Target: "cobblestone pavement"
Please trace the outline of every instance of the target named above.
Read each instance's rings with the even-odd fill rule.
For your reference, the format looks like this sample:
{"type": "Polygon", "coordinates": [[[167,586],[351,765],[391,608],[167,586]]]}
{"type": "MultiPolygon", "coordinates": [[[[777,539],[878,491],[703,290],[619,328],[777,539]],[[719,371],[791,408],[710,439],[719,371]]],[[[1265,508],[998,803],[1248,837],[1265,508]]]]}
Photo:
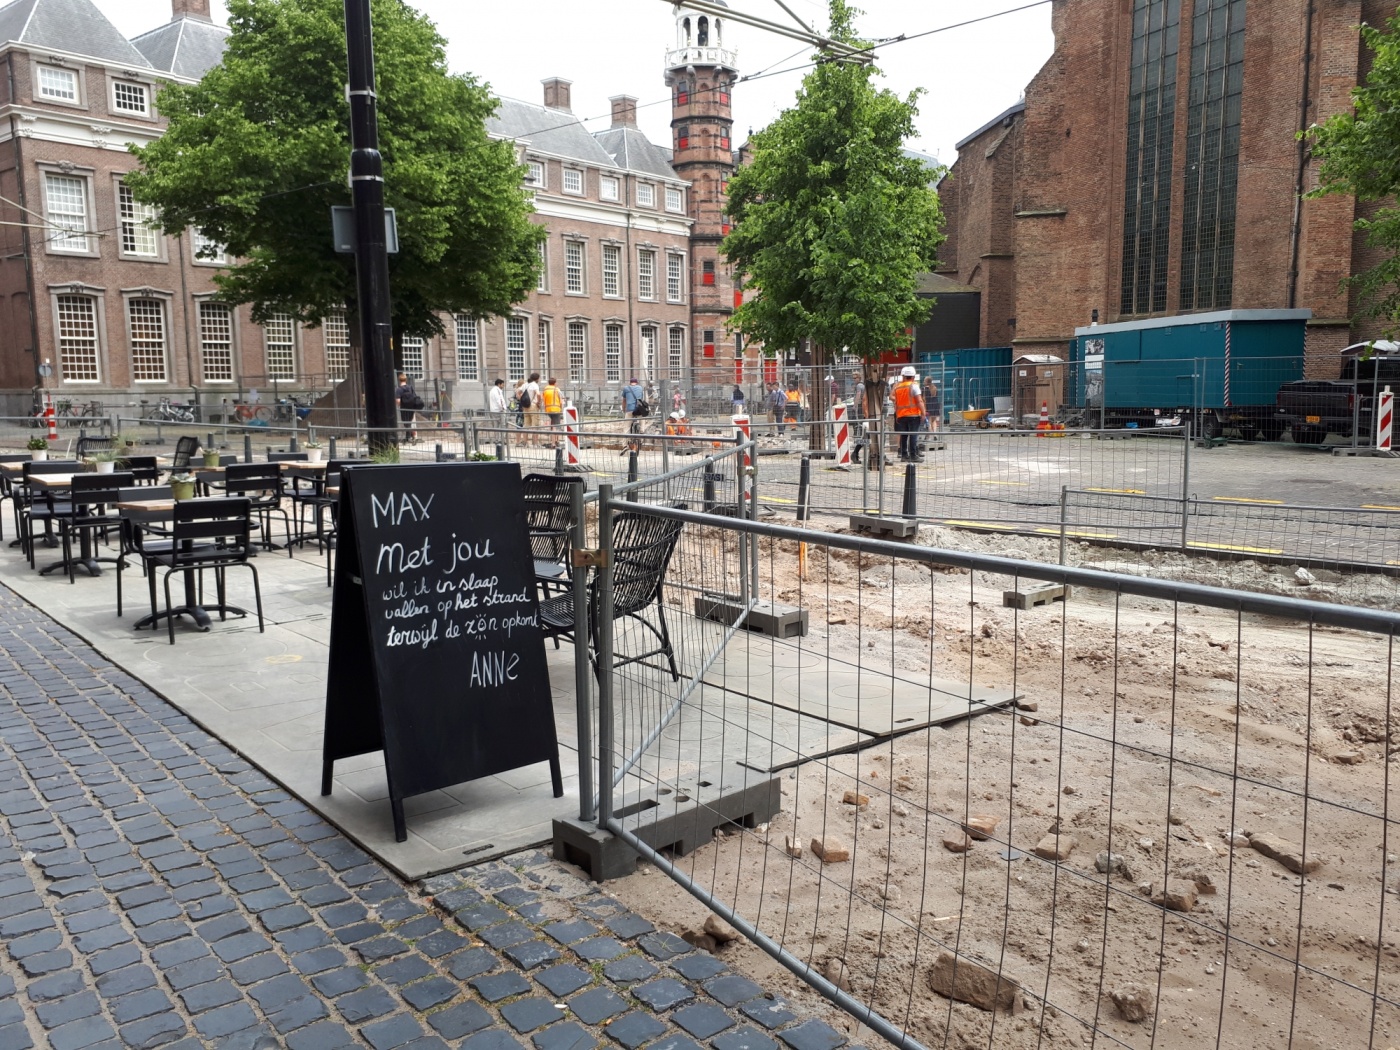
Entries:
{"type": "Polygon", "coordinates": [[[595,1045],[681,1050],[836,1050],[846,1037],[817,1019],[805,1019],[712,956],[661,930],[539,852],[405,886],[310,810],[135,679],[5,587],[0,589],[0,1049],[150,1047],[319,1050],[339,1047],[587,1050],[595,1045]]]}

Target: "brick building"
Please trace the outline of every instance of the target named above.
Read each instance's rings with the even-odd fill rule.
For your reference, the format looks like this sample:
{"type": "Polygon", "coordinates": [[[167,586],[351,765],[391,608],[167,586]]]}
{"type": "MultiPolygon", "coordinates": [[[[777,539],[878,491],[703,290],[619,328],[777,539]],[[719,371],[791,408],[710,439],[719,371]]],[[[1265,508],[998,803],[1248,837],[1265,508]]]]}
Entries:
{"type": "MultiPolygon", "coordinates": [[[[87,0],[17,0],[0,8],[0,50],[8,75],[0,85],[0,279],[0,391],[6,413],[26,412],[36,384],[63,398],[115,407],[165,396],[198,402],[214,415],[250,392],[325,392],[350,368],[350,334],[343,316],[312,330],[283,317],[254,325],[248,308],[221,304],[212,278],[228,260],[195,229],[170,238],[147,224],[153,215],[130,198],[121,177],[136,166],[126,146],[151,142],[163,131],[154,100],[162,83],[193,83],[220,60],[228,31],[211,23],[209,0],[172,0],[172,21],[129,41],[87,0]]],[[[637,127],[635,98],[615,97],[610,128],[591,133],[571,111],[569,81],[546,79],[542,106],[504,98],[487,131],[516,142],[535,200],[536,220],[548,228],[540,285],[506,318],[443,317],[443,337],[396,340],[398,364],[460,408],[479,408],[492,378],[554,373],[570,391],[600,401],[616,397],[619,385],[634,374],[652,381],[694,376],[694,364],[715,359],[734,290],[716,250],[726,230],[723,197],[734,161],[730,145],[729,89],[735,75],[734,52],[722,46],[724,26],[682,6],[677,11],[675,48],[667,51],[666,80],[673,88],[675,150],[651,143],[637,127]]]]}
{"type": "Polygon", "coordinates": [[[1354,201],[1341,197],[1300,201],[1300,194],[1316,186],[1316,165],[1296,140],[1297,131],[1346,108],[1366,61],[1355,26],[1363,20],[1376,24],[1396,11],[1390,0],[1054,0],[1055,53],[1026,88],[1025,99],[958,144],[958,159],[940,188],[949,231],[938,272],[981,291],[981,346],[1012,345],[1025,352],[1064,352],[1075,328],[1089,323],[1230,309],[1310,307],[1309,368],[1326,368],[1340,346],[1376,334],[1340,281],[1373,263],[1351,225],[1360,213],[1354,201]]]}

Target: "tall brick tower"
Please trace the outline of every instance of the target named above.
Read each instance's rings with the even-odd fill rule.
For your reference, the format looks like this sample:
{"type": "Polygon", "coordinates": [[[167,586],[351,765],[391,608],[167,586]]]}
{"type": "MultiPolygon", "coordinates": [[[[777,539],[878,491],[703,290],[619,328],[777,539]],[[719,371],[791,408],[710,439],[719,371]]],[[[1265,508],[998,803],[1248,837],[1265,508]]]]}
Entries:
{"type": "MultiPolygon", "coordinates": [[[[682,2],[676,6],[676,48],[667,52],[666,81],[673,93],[673,169],[691,183],[687,209],[693,222],[690,244],[691,359],[697,383],[730,383],[735,372],[733,338],[725,327],[734,307],[735,295],[731,273],[719,257],[719,245],[729,228],[725,212],[728,181],[734,170],[730,92],[737,73],[736,52],[724,44],[725,19],[697,11],[682,2]]],[[[726,0],[711,0],[724,7],[726,0]]]]}

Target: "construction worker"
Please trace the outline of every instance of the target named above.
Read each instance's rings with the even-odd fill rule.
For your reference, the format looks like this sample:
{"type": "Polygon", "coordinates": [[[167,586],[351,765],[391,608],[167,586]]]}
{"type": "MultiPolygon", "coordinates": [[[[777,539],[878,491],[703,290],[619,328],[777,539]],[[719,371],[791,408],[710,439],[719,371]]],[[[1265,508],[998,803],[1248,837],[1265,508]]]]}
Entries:
{"type": "Polygon", "coordinates": [[[786,422],[796,424],[802,421],[802,406],[803,396],[798,379],[794,378],[789,383],[785,398],[785,407],[784,418],[786,422]]]}
{"type": "MultiPolygon", "coordinates": [[[[563,419],[563,398],[555,377],[550,377],[546,385],[541,391],[540,398],[543,411],[547,417],[552,430],[561,426],[563,419]]],[[[557,437],[553,443],[557,447],[557,437]]]]}
{"type": "Polygon", "coordinates": [[[919,452],[917,435],[925,415],[924,401],[919,385],[917,371],[913,366],[904,366],[901,372],[901,381],[894,387],[893,396],[895,415],[895,430],[899,435],[899,455],[903,462],[923,462],[923,457],[919,452]]]}
{"type": "Polygon", "coordinates": [[[668,436],[686,436],[691,434],[691,428],[688,420],[683,410],[678,409],[669,414],[665,431],[668,436]]]}

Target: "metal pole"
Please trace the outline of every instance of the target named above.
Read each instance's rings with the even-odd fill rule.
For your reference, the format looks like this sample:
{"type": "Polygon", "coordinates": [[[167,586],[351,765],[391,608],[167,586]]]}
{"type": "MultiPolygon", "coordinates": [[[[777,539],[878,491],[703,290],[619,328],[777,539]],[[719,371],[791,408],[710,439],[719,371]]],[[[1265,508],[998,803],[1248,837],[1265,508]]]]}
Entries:
{"type": "MultiPolygon", "coordinates": [[[[613,794],[614,720],[612,687],[613,683],[613,623],[614,599],[612,557],[613,547],[612,484],[599,484],[598,521],[599,549],[603,558],[597,581],[597,597],[598,605],[595,647],[597,661],[599,746],[598,751],[598,816],[600,825],[612,818],[613,794]]],[[[581,637],[587,645],[587,606],[579,606],[575,598],[575,645],[581,637]]]]}
{"type": "Polygon", "coordinates": [[[495,456],[498,461],[506,461],[506,447],[498,443],[495,447],[495,456]]]}
{"type": "Polygon", "coordinates": [[[883,518],[885,507],[885,478],[884,461],[886,453],[883,418],[877,425],[877,436],[879,447],[880,462],[878,485],[878,516],[883,518]]]}
{"type": "Polygon", "coordinates": [[[440,463],[444,461],[443,456],[443,446],[441,442],[437,442],[434,446],[434,462],[440,463]]]}
{"type": "Polygon", "coordinates": [[[335,435],[331,435],[328,441],[328,459],[332,461],[336,460],[337,456],[337,439],[335,435]]]}
{"type": "Polygon", "coordinates": [[[244,436],[244,463],[251,463],[253,459],[252,454],[252,446],[251,435],[245,431],[244,436]]]}
{"type": "MultiPolygon", "coordinates": [[[[592,821],[595,814],[592,757],[592,713],[590,704],[591,672],[589,647],[585,636],[582,642],[575,633],[575,672],[578,772],[579,776],[580,820],[592,821]]],[[[571,545],[574,551],[585,550],[587,543],[583,485],[570,485],[572,529],[571,545]]],[[[575,564],[571,569],[573,606],[577,612],[588,609],[588,566],[575,564]]],[[[579,615],[576,611],[576,633],[579,615]]]]}
{"type": "Polygon", "coordinates": [[[1060,502],[1059,558],[1059,564],[1062,566],[1066,564],[1066,540],[1067,502],[1068,486],[1062,486],[1060,502]]]}
{"type": "Polygon", "coordinates": [[[1188,550],[1189,506],[1190,495],[1189,491],[1191,451],[1192,442],[1190,426],[1184,429],[1183,435],[1184,445],[1183,449],[1182,492],[1181,550],[1188,550]]]}
{"type": "Polygon", "coordinates": [[[383,163],[378,144],[374,57],[369,0],[345,0],[351,138],[350,175],[356,232],[357,308],[360,331],[364,390],[370,450],[396,446],[399,440],[398,421],[394,398],[391,313],[385,221],[383,163]]]}
{"type": "MultiPolygon", "coordinates": [[[[628,458],[628,465],[627,482],[629,486],[633,485],[639,478],[638,464],[638,452],[634,449],[629,451],[628,458]]],[[[625,498],[629,502],[637,502],[636,488],[629,488],[625,498]]]]}
{"type": "MultiPolygon", "coordinates": [[[[751,550],[750,555],[750,601],[755,602],[759,601],[759,558],[758,535],[755,531],[750,537],[751,550]]],[[[752,455],[752,474],[748,478],[750,496],[748,509],[749,519],[756,523],[759,517],[758,506],[757,467],[758,462],[757,455],[752,455]]],[[[738,458],[737,469],[742,472],[744,468],[742,464],[742,454],[738,458]]],[[[740,515],[742,518],[743,510],[741,501],[740,515]]],[[[740,491],[742,494],[743,488],[741,483],[740,491]]]]}
{"type": "MultiPolygon", "coordinates": [[[[1357,359],[1357,370],[1353,378],[1353,390],[1352,399],[1353,409],[1352,432],[1352,449],[1357,448],[1359,439],[1359,388],[1360,360],[1357,359]]],[[[1373,404],[1375,404],[1375,399],[1373,394],[1373,404]]]]}
{"type": "Polygon", "coordinates": [[[799,487],[797,501],[797,520],[804,521],[808,519],[808,505],[810,490],[810,457],[805,454],[801,457],[799,473],[799,487]]]}
{"type": "Polygon", "coordinates": [[[917,469],[914,463],[908,463],[906,467],[904,483],[902,506],[902,515],[907,518],[917,517],[917,469]]]}
{"type": "Polygon", "coordinates": [[[863,427],[866,445],[865,451],[866,457],[864,465],[861,471],[862,481],[861,504],[861,514],[868,513],[869,503],[869,475],[871,468],[872,449],[870,445],[870,429],[868,424],[863,427]]]}

